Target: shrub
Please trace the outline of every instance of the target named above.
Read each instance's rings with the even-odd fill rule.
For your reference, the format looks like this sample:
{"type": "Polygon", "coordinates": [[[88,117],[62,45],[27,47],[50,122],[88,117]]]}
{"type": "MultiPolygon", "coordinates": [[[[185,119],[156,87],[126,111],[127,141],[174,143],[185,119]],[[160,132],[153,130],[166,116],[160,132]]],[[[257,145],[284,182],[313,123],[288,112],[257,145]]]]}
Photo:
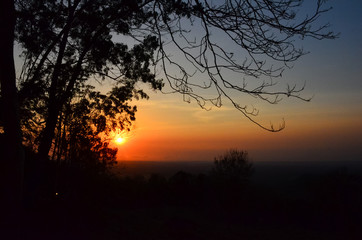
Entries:
{"type": "Polygon", "coordinates": [[[230,181],[237,183],[246,182],[252,174],[253,170],[252,164],[249,160],[247,151],[241,151],[236,149],[232,149],[228,151],[223,155],[214,158],[214,166],[212,169],[212,175],[219,179],[230,181]]]}

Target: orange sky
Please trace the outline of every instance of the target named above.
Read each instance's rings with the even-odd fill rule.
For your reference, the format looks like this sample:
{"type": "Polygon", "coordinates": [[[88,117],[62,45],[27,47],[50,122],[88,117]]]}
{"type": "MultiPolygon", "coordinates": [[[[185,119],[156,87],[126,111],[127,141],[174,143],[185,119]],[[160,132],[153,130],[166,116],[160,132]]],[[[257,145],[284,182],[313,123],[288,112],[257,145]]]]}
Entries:
{"type": "Polygon", "coordinates": [[[329,160],[342,158],[352,160],[361,154],[360,148],[362,132],[362,108],[358,108],[360,104],[345,106],[343,99],[339,98],[339,105],[332,108],[325,107],[321,98],[315,97],[311,103],[299,102],[293,102],[286,106],[275,109],[275,114],[269,113],[271,109],[261,118],[266,120],[285,118],[287,128],[278,133],[270,133],[263,130],[242,117],[237,111],[227,106],[220,109],[215,109],[211,111],[204,111],[195,104],[184,103],[180,97],[159,94],[152,94],[150,101],[135,102],[140,106],[134,130],[129,133],[127,142],[119,146],[118,160],[168,161],[213,160],[214,156],[221,154],[229,148],[237,148],[249,151],[254,161],[284,160],[329,160]]]}

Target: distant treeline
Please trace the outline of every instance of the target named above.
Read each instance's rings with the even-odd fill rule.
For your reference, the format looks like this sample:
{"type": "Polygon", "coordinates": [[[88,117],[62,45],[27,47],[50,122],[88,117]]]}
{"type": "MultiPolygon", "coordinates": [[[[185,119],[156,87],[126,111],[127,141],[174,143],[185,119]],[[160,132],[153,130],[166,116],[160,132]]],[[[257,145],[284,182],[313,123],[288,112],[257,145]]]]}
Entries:
{"type": "Polygon", "coordinates": [[[291,192],[268,187],[267,180],[264,185],[250,182],[250,176],[255,171],[245,151],[232,150],[217,158],[211,171],[201,174],[196,174],[180,171],[169,177],[158,174],[153,174],[147,177],[141,175],[130,177],[120,177],[105,171],[98,171],[78,165],[58,165],[54,162],[49,162],[42,167],[46,175],[41,177],[30,170],[31,164],[27,166],[29,171],[26,176],[27,190],[25,205],[26,209],[22,227],[23,233],[30,239],[79,239],[290,239],[358,239],[361,235],[360,228],[362,213],[362,176],[343,170],[335,171],[320,175],[307,175],[289,184],[291,192]],[[39,179],[46,180],[39,185],[39,179]],[[39,192],[34,195],[34,189],[39,192]]]}

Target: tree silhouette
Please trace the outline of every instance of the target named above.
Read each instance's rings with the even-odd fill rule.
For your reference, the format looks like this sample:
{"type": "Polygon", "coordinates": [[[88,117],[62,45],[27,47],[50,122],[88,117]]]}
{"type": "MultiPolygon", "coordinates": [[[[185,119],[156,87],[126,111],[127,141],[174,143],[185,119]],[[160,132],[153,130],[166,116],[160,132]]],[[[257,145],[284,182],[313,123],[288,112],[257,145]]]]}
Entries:
{"type": "Polygon", "coordinates": [[[256,121],[257,110],[239,102],[235,95],[249,95],[273,104],[277,103],[284,96],[307,100],[299,95],[304,87],[287,86],[286,90],[280,90],[273,79],[281,75],[283,70],[305,53],[302,49],[295,45],[294,40],[300,38],[332,39],[336,36],[325,30],[329,25],[313,26],[318,17],[329,9],[322,8],[322,0],[317,0],[315,9],[310,15],[298,16],[297,11],[302,5],[302,0],[274,1],[257,0],[253,1],[229,0],[212,3],[208,1],[190,0],[186,1],[142,0],[102,1],[98,0],[50,1],[17,1],[16,7],[18,19],[16,31],[16,38],[23,50],[24,63],[23,70],[19,77],[19,85],[22,91],[27,93],[38,90],[42,93],[42,101],[36,101],[31,97],[23,100],[36,102],[38,106],[31,105],[32,116],[39,117],[37,110],[41,111],[40,118],[40,138],[38,152],[42,159],[46,159],[51,148],[59,118],[65,106],[75,95],[76,90],[87,82],[96,80],[101,82],[105,79],[113,80],[118,86],[130,86],[137,90],[136,82],[141,81],[150,84],[153,89],[161,89],[165,81],[176,92],[181,93],[186,101],[194,100],[203,108],[208,109],[210,104],[220,108],[224,99],[228,101],[247,118],[264,129],[277,132],[285,127],[283,123],[277,128],[265,126],[256,121]],[[226,47],[220,40],[224,36],[226,47]],[[156,73],[162,78],[156,80],[156,73]]]}
{"type": "Polygon", "coordinates": [[[214,162],[214,166],[212,169],[212,175],[219,179],[224,180],[231,183],[243,183],[247,181],[253,172],[252,163],[250,163],[247,151],[240,151],[236,149],[231,149],[223,155],[215,158],[214,162]]]}
{"type": "MultiPolygon", "coordinates": [[[[31,111],[33,116],[38,117],[41,110],[39,121],[34,121],[41,129],[38,151],[41,159],[46,159],[51,147],[59,117],[64,105],[72,99],[76,91],[92,76],[103,79],[107,76],[116,81],[118,90],[114,90],[113,96],[120,102],[128,100],[132,92],[124,92],[125,86],[135,89],[136,82],[140,80],[151,84],[153,88],[160,89],[161,85],[150,72],[149,67],[153,52],[157,45],[156,39],[152,37],[145,37],[142,42],[134,45],[130,50],[126,44],[112,42],[111,33],[121,34],[128,29],[125,21],[131,21],[133,17],[129,9],[133,3],[123,4],[109,2],[105,9],[99,9],[102,4],[98,1],[83,2],[79,1],[69,2],[66,6],[61,2],[50,2],[46,4],[32,1],[22,1],[17,4],[18,12],[17,39],[24,48],[25,63],[20,79],[21,92],[25,92],[24,102],[37,103],[32,105],[31,111]],[[32,93],[37,88],[42,94],[42,101],[37,101],[32,93]],[[114,11],[119,8],[123,10],[114,11]]],[[[135,90],[138,96],[147,97],[141,90],[135,90]]]]}
{"type": "Polygon", "coordinates": [[[134,115],[137,109],[135,106],[129,106],[125,96],[132,97],[139,97],[132,87],[128,86],[124,86],[121,88],[115,88],[107,95],[101,94],[100,92],[94,91],[92,86],[87,86],[78,90],[75,99],[66,105],[58,122],[54,146],[52,152],[52,158],[58,160],[64,160],[95,167],[99,164],[102,168],[115,162],[115,156],[118,150],[109,148],[110,134],[112,131],[123,130],[129,130],[130,126],[135,119],[134,115]],[[121,95],[124,101],[119,101],[121,95]]]}
{"type": "MultiPolygon", "coordinates": [[[[19,122],[19,118],[14,61],[13,53],[15,20],[14,1],[10,0],[5,0],[0,2],[0,20],[1,24],[0,31],[1,38],[0,47],[0,84],[1,88],[0,101],[0,148],[1,170],[0,176],[1,206],[2,218],[1,225],[4,231],[8,230],[15,237],[16,231],[12,227],[17,226],[19,215],[21,209],[22,191],[24,164],[24,158],[21,143],[21,134],[19,122]]],[[[1,234],[6,237],[6,231],[1,234]]]]}

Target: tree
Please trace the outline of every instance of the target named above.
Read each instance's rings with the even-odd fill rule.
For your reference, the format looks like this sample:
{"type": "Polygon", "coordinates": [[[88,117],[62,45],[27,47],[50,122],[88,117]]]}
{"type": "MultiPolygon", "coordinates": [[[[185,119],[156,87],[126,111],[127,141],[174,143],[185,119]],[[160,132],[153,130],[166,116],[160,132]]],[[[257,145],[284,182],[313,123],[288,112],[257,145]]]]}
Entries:
{"type": "Polygon", "coordinates": [[[39,89],[43,97],[40,108],[42,112],[42,125],[38,151],[41,158],[46,159],[51,148],[57,124],[63,108],[74,96],[74,91],[91,79],[99,80],[110,79],[122,86],[127,85],[137,88],[136,82],[141,81],[150,84],[152,88],[160,90],[166,81],[173,91],[182,94],[187,102],[193,99],[203,108],[208,109],[210,104],[220,108],[224,99],[228,101],[247,118],[264,129],[271,131],[279,131],[284,128],[284,123],[278,128],[264,126],[253,118],[258,114],[256,109],[243,105],[234,97],[235,93],[251,96],[273,104],[277,103],[284,96],[307,100],[299,95],[304,87],[288,86],[285,91],[278,89],[273,79],[281,75],[284,68],[289,66],[306,52],[295,45],[294,40],[298,38],[332,39],[336,35],[326,30],[329,25],[313,26],[319,16],[328,10],[323,7],[322,0],[317,0],[315,9],[311,15],[299,16],[296,11],[302,6],[302,0],[273,1],[265,0],[244,1],[236,0],[215,1],[185,0],[137,0],[103,1],[99,0],[49,1],[28,1],[17,1],[16,7],[18,14],[17,41],[23,48],[24,66],[20,79],[20,87],[25,91],[39,89]],[[225,43],[233,46],[232,52],[215,38],[221,34],[225,37],[225,43]],[[157,72],[164,79],[156,79],[157,72]]]}
{"type": "MultiPolygon", "coordinates": [[[[157,46],[155,37],[147,36],[138,44],[133,45],[130,50],[126,44],[112,42],[111,33],[121,34],[129,28],[126,23],[132,20],[134,12],[129,11],[133,2],[116,3],[109,0],[104,9],[100,9],[102,1],[98,1],[50,2],[19,1],[17,5],[18,15],[17,39],[24,48],[25,61],[23,70],[20,76],[20,85],[24,103],[29,103],[27,107],[31,106],[30,116],[40,117],[39,121],[32,121],[41,128],[38,150],[41,159],[46,159],[51,148],[60,113],[67,102],[70,102],[76,92],[91,76],[103,79],[108,77],[116,81],[118,85],[114,91],[113,97],[118,99],[118,102],[123,102],[133,96],[142,97],[148,97],[143,91],[135,89],[136,82],[140,80],[146,83],[150,83],[154,89],[161,89],[161,84],[149,70],[149,63],[157,46]],[[33,91],[39,91],[40,95],[34,96],[33,91]],[[125,91],[125,86],[133,91],[125,91]]],[[[134,107],[132,111],[137,111],[134,107]]]]}
{"type": "Polygon", "coordinates": [[[243,183],[248,180],[251,175],[252,175],[253,171],[252,163],[249,160],[247,151],[240,151],[236,149],[231,149],[223,155],[215,158],[214,162],[214,166],[212,169],[212,175],[222,180],[226,180],[228,182],[239,183],[243,183]]]}
{"type": "MultiPolygon", "coordinates": [[[[1,24],[0,31],[1,38],[0,49],[0,83],[1,87],[0,102],[0,117],[2,125],[0,129],[0,139],[1,177],[0,182],[2,218],[8,224],[12,227],[19,225],[18,213],[21,211],[22,189],[23,171],[24,171],[23,160],[24,161],[21,143],[21,134],[19,121],[16,84],[14,60],[13,54],[14,36],[15,20],[14,1],[10,0],[5,0],[0,2],[0,20],[1,24]]],[[[1,222],[1,225],[11,232],[13,229],[1,222]]],[[[17,232],[12,232],[14,238],[17,232]]],[[[6,236],[6,232],[1,235],[6,236]]]]}
{"type": "Polygon", "coordinates": [[[94,87],[90,86],[85,86],[84,88],[80,88],[71,102],[66,105],[59,119],[55,134],[55,142],[52,151],[52,159],[58,161],[62,160],[75,163],[84,167],[91,167],[100,170],[105,170],[105,167],[114,163],[117,149],[109,147],[110,134],[119,130],[128,130],[135,119],[136,106],[129,106],[127,102],[128,98],[139,97],[137,92],[134,91],[133,87],[127,86],[120,88],[115,88],[107,95],[101,94],[100,92],[94,91],[94,87]],[[121,95],[124,101],[119,101],[121,95]]]}

